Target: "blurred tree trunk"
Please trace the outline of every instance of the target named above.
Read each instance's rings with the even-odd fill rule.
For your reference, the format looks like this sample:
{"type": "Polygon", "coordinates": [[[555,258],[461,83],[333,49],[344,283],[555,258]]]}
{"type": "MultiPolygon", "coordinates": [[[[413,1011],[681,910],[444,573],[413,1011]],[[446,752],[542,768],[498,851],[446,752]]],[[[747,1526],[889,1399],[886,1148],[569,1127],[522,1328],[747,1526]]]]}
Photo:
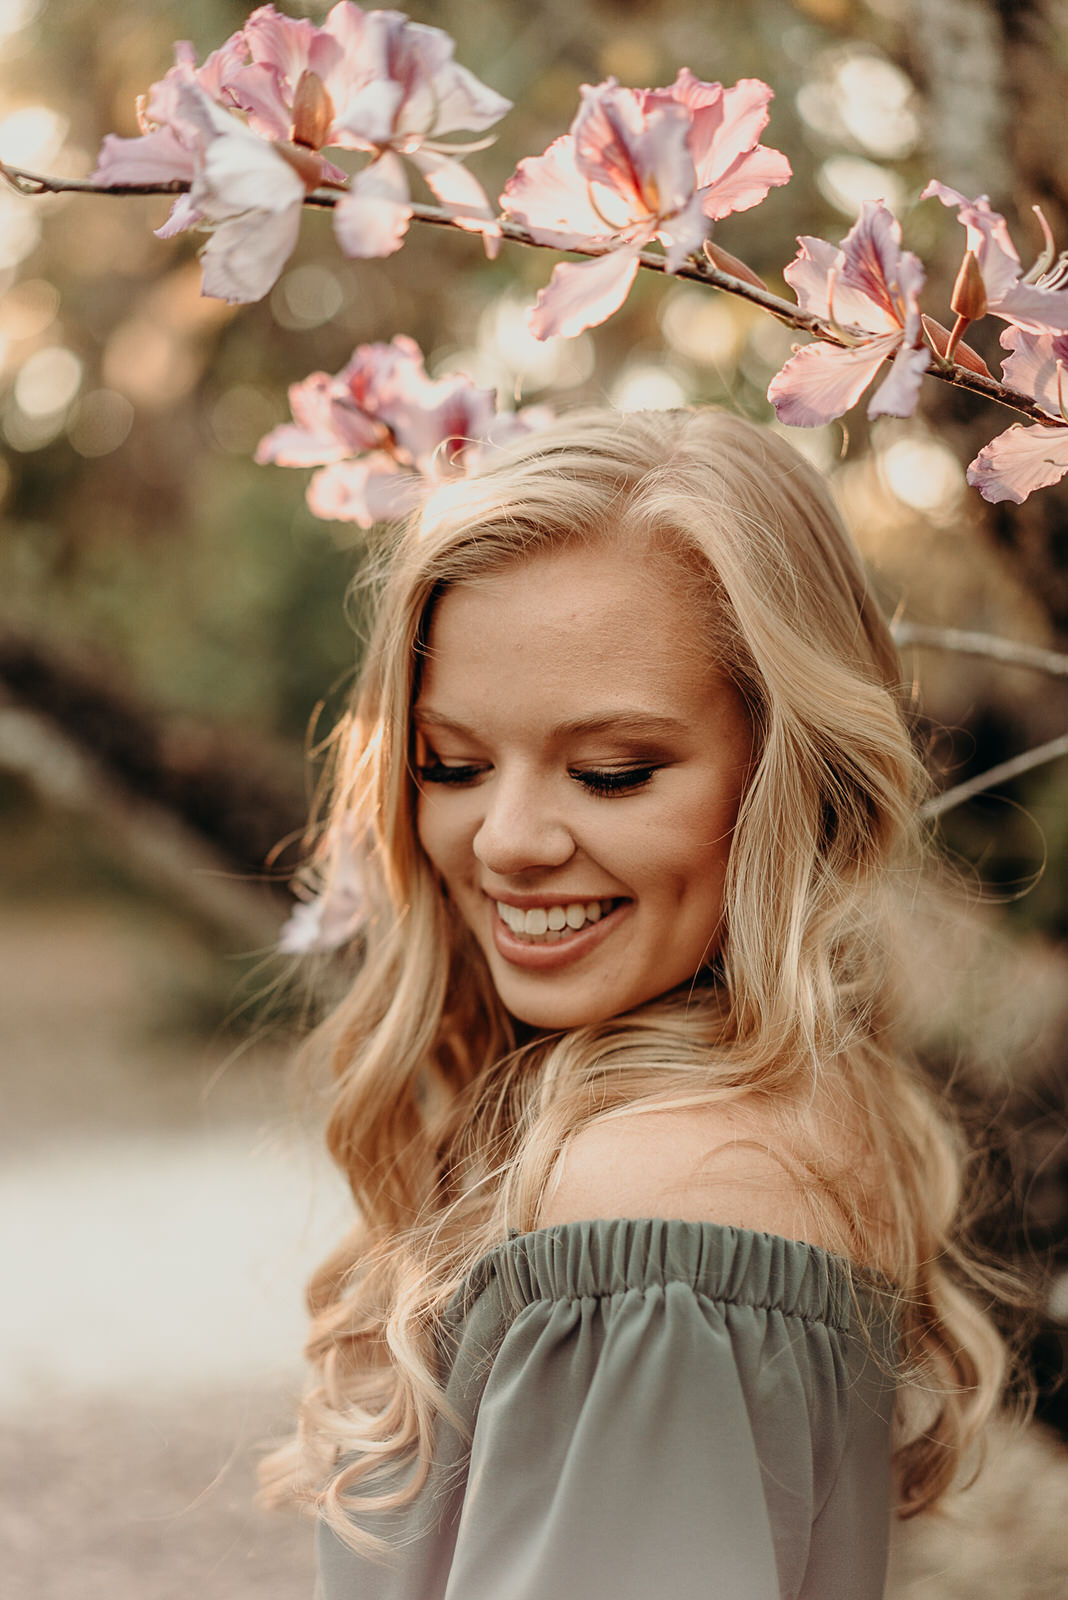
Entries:
{"type": "Polygon", "coordinates": [[[44,803],[69,814],[86,816],[110,839],[117,854],[147,879],[207,920],[255,942],[269,942],[282,914],[282,885],[295,864],[293,845],[302,835],[307,808],[301,762],[295,752],[281,751],[264,737],[187,716],[169,716],[145,704],[111,672],[44,639],[10,631],[0,633],[0,693],[21,716],[0,716],[0,768],[26,779],[44,803]]]}

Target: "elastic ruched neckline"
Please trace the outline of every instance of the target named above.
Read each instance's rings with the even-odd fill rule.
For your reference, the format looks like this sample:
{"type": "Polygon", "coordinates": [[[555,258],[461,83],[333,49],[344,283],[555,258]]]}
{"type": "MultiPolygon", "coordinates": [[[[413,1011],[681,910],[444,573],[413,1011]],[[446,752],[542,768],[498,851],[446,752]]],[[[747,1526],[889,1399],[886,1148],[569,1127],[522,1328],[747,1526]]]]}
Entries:
{"type": "Polygon", "coordinates": [[[513,1314],[539,1301],[570,1301],[661,1289],[671,1284],[684,1284],[700,1297],[719,1302],[767,1309],[848,1332],[865,1288],[848,1261],[811,1244],[716,1223],[654,1218],[598,1220],[570,1223],[516,1235],[487,1253],[473,1269],[453,1309],[460,1319],[494,1279],[504,1302],[513,1314]]]}

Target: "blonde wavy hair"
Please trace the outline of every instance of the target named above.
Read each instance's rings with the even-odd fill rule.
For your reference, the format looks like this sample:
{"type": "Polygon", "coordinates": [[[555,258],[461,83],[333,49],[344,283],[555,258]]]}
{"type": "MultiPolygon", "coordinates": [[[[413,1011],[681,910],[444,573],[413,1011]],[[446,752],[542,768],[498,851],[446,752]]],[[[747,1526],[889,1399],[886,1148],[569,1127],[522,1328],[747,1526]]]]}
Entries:
{"type": "Polygon", "coordinates": [[[356,974],[306,1047],[333,1072],[327,1145],[350,1184],[359,1220],[309,1285],[311,1378],[296,1438],[264,1462],[264,1498],[311,1505],[348,1544],[373,1549],[360,1515],[410,1503],[426,1480],[442,1398],[435,1340],[443,1310],[478,1258],[513,1231],[534,1228],[551,1171],[566,1141],[590,1122],[621,1109],[758,1097],[778,1118],[802,1180],[836,1218],[843,1252],[895,1285],[902,1380],[925,1397],[924,1425],[896,1449],[900,1508],[905,1515],[933,1505],[949,1486],[1003,1385],[1003,1345],[983,1307],[990,1285],[957,1236],[964,1152],[956,1133],[902,1047],[894,955],[923,852],[918,808],[927,783],[912,741],[895,647],[820,476],[773,432],[733,416],[705,411],[642,414],[577,413],[486,459],[475,475],[438,488],[391,549],[358,695],[338,734],[325,841],[357,840],[367,914],[347,958],[356,974]],[[722,945],[706,978],[629,1013],[554,1036],[529,1036],[502,1009],[480,951],[452,909],[416,838],[410,721],[430,615],[444,590],[580,539],[621,552],[663,550],[706,606],[710,657],[738,686],[751,716],[755,754],[729,854],[722,945]]]}

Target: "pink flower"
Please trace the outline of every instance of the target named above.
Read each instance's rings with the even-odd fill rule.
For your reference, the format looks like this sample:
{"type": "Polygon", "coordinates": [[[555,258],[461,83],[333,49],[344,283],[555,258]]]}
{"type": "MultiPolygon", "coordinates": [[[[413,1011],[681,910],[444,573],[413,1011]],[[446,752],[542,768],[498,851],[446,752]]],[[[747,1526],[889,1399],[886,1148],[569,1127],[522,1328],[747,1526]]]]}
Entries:
{"type": "Polygon", "coordinates": [[[767,108],[774,92],[759,79],[746,79],[725,90],[721,84],[702,82],[684,67],[670,88],[644,92],[650,100],[672,100],[687,107],[692,115],[690,146],[695,165],[697,186],[703,212],[711,219],[720,220],[730,214],[750,209],[765,199],[770,188],[786,184],[792,175],[790,163],[782,152],[757,142],[769,119],[767,108]]]}
{"type": "Polygon", "coordinates": [[[179,112],[185,126],[195,132],[194,175],[188,201],[197,218],[215,225],[202,255],[204,293],[233,302],[257,301],[270,290],[297,241],[305,196],[322,182],[322,161],[314,152],[260,138],[190,82],[178,87],[179,112]]]}
{"type": "Polygon", "coordinates": [[[873,395],[867,415],[909,416],[914,409],[922,376],[931,358],[925,343],[918,296],[925,280],[922,266],[915,254],[902,250],[900,224],[881,202],[865,202],[861,216],[839,248],[814,237],[799,238],[800,251],[783,275],[795,290],[801,310],[832,322],[846,343],[844,348],[816,340],[795,354],[772,381],[767,393],[781,422],[797,426],[818,426],[843,414],[859,399],[886,360],[892,361],[890,372],[873,395]]]}
{"type": "MultiPolygon", "coordinates": [[[[236,32],[198,68],[192,45],[185,41],[175,44],[175,64],[137,104],[141,136],[129,139],[110,134],[104,138],[91,181],[109,186],[174,181],[193,182],[196,170],[197,126],[183,113],[179,91],[182,86],[193,85],[218,104],[227,105],[226,81],[248,55],[242,31],[236,32]]],[[[178,195],[167,222],[155,232],[163,239],[196,225],[200,218],[188,195],[178,195]]]]}
{"type": "Polygon", "coordinates": [[[143,133],[138,139],[105,138],[93,179],[110,185],[175,180],[190,183],[191,193],[178,197],[161,237],[201,224],[216,224],[216,238],[205,250],[205,291],[236,302],[260,298],[271,287],[295,242],[304,197],[323,183],[346,191],[334,209],[334,229],[343,252],[356,257],[385,256],[400,248],[411,218],[411,201],[402,155],[418,167],[438,200],[451,209],[458,224],[482,233],[492,254],[500,231],[482,188],[457,158],[466,148],[440,143],[441,136],[463,129],[481,132],[502,116],[510,104],[453,61],[454,42],[440,30],[411,23],[397,12],[364,12],[349,0],[340,0],[321,27],[279,14],[270,4],[257,9],[243,28],[198,68],[190,45],[177,46],[175,67],[150,90],[140,114],[143,133]],[[328,144],[370,154],[370,162],[352,178],[320,153],[328,144]]]}
{"type": "Polygon", "coordinates": [[[463,148],[441,143],[442,137],[462,129],[481,133],[501,118],[512,105],[453,60],[454,41],[440,29],[416,24],[394,11],[363,12],[357,5],[342,0],[330,12],[322,28],[279,15],[270,4],[256,10],[244,28],[253,62],[233,75],[229,87],[237,103],[248,113],[251,127],[268,138],[297,140],[301,86],[312,78],[321,88],[321,121],[314,148],[330,145],[371,153],[372,161],[353,177],[335,210],[334,225],[341,248],[352,257],[372,257],[393,253],[402,243],[411,218],[410,192],[400,157],[413,161],[440,202],[455,209],[459,225],[481,231],[491,246],[499,237],[485,191],[455,157],[463,148]]]}
{"type": "MultiPolygon", "coordinates": [[[[1051,424],[1014,425],[990,442],[967,468],[967,479],[993,504],[1007,499],[1021,504],[1034,489],[1054,485],[1068,472],[1068,427],[1051,420],[1051,424]]],[[[1002,346],[1012,352],[1003,364],[1003,378],[1015,390],[1033,397],[1053,418],[1063,414],[1068,400],[1068,336],[1047,333],[1035,334],[1010,326],[1001,335],[1002,346]]]]}
{"type": "Polygon", "coordinates": [[[542,407],[511,414],[498,414],[494,392],[476,386],[462,374],[435,381],[427,376],[419,346],[403,335],[390,342],[358,346],[347,366],[334,376],[318,372],[289,390],[294,422],[275,429],[262,440],[255,459],[287,466],[321,466],[308,487],[308,504],[323,519],[353,521],[362,526],[403,518],[416,504],[428,483],[461,473],[481,448],[503,443],[505,437],[539,426],[549,415],[542,407]]]}
{"type": "Polygon", "coordinates": [[[967,248],[975,257],[986,292],[986,312],[1031,332],[1068,332],[1068,293],[1058,287],[1058,275],[1041,270],[1053,260],[1052,241],[1046,258],[1024,275],[1003,216],[992,209],[986,195],[970,201],[958,191],[933,180],[924,189],[920,198],[937,197],[947,207],[957,206],[959,220],[967,230],[967,248]]]}
{"type": "Polygon", "coordinates": [[[349,942],[358,934],[368,915],[370,895],[363,852],[349,835],[337,829],[321,842],[318,864],[310,870],[298,891],[303,897],[291,912],[281,932],[278,947],[282,953],[298,955],[330,952],[349,942]]]}
{"type": "Polygon", "coordinates": [[[606,319],[623,303],[637,273],[641,251],[655,240],[664,247],[668,271],[676,271],[701,246],[708,232],[708,220],[757,204],[774,184],[785,182],[791,173],[784,157],[757,144],[772,91],[753,79],[729,89],[699,82],[684,68],[671,88],[652,90],[622,89],[614,79],[581,89],[582,103],[569,131],[539,156],[522,160],[500,198],[505,213],[524,225],[538,242],[564,249],[592,245],[602,251],[592,262],[559,264],[531,314],[530,326],[536,337],[571,336],[606,319]]]}

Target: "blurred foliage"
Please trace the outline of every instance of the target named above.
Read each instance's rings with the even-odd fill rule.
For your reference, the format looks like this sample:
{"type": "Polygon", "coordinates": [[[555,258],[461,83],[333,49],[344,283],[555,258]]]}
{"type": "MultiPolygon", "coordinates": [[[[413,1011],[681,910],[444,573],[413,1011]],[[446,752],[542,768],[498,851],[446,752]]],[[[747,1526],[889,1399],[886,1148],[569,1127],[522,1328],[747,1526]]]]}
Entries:
{"type": "MultiPolygon", "coordinates": [[[[85,650],[161,711],[201,716],[287,742],[296,760],[321,700],[338,696],[353,669],[358,641],[344,593],[373,537],[314,521],[303,504],[303,473],[250,465],[257,439],[287,414],[285,387],[314,369],[338,370],[358,342],[409,333],[424,347],[432,374],[460,368],[510,394],[564,405],[605,398],[625,406],[710,402],[767,418],[766,383],[790,350],[790,333],[738,302],[646,274],[618,317],[574,342],[534,346],[521,316],[554,264],[551,254],[507,245],[491,264],[471,237],[415,226],[403,253],[386,262],[347,262],[335,248],[327,215],[308,214],[296,254],[266,301],[236,310],[200,296],[194,239],[154,240],[168,201],[64,196],[35,201],[0,195],[0,501],[0,622],[85,650]]],[[[907,239],[929,265],[928,309],[938,315],[958,265],[964,234],[937,203],[908,209],[928,176],[966,185],[968,160],[985,170],[1026,257],[1036,233],[1026,207],[1041,199],[1057,227],[1068,213],[1068,176],[1060,142],[1038,137],[1063,114],[1065,42],[1057,0],[971,7],[975,47],[993,75],[966,117],[950,99],[954,40],[940,28],[941,0],[756,0],[747,6],[687,0],[416,0],[409,13],[456,36],[458,59],[516,103],[494,146],[471,163],[494,194],[523,155],[537,153],[571,121],[582,81],[669,82],[683,64],[705,79],[762,76],[777,90],[767,139],[790,154],[796,178],[756,210],[719,224],[716,237],[779,290],[799,231],[839,239],[863,197],[881,194],[902,211],[907,239]]],[[[863,418],[793,439],[835,477],[843,509],[891,607],[915,618],[1049,643],[1068,617],[1065,494],[1047,491],[1026,508],[989,508],[963,486],[962,463],[1004,423],[991,407],[932,383],[913,423],[869,427],[863,418]]],[[[0,0],[0,158],[38,170],[85,175],[105,132],[136,133],[135,98],[170,65],[172,40],[190,37],[202,57],[245,19],[245,5],[208,0],[0,0]]],[[[960,778],[1062,730],[1068,704],[1054,683],[927,652],[915,658],[925,711],[940,732],[931,755],[949,778],[960,778]]],[[[1049,862],[1045,880],[1013,906],[1021,920],[1064,932],[1065,775],[1063,762],[946,818],[948,844],[1010,898],[1049,862]]],[[[327,5],[288,6],[321,21],[327,5]]]]}

